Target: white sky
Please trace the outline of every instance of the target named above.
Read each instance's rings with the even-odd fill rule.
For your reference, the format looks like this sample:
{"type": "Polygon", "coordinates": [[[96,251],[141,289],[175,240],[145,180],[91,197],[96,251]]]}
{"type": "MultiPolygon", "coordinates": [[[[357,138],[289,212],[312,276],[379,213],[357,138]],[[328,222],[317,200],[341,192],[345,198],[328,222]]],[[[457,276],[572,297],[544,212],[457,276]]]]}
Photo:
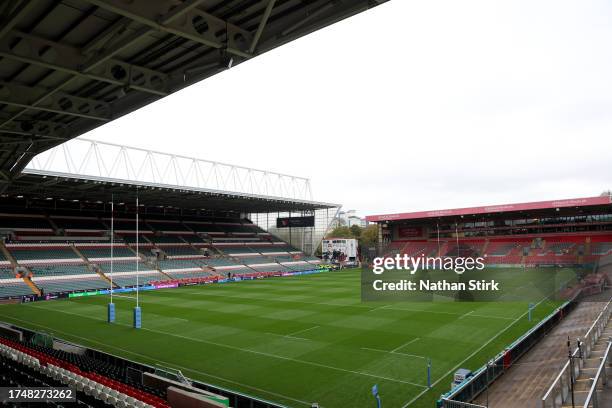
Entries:
{"type": "Polygon", "coordinates": [[[395,0],[324,29],[240,65],[88,133],[85,137],[277,171],[311,178],[315,200],[340,203],[361,215],[591,196],[612,187],[612,6],[606,0],[461,0],[395,0]]]}

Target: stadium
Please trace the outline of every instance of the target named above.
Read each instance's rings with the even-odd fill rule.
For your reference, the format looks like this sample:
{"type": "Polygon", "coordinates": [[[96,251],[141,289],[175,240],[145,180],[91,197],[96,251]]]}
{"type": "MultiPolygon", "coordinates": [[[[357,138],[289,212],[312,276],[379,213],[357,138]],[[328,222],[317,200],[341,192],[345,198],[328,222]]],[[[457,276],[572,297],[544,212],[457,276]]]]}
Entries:
{"type": "MultiPolygon", "coordinates": [[[[361,248],[361,268],[347,268],[321,259],[319,247],[336,219],[342,204],[313,200],[310,178],[172,153],[170,138],[167,152],[79,137],[158,100],[307,35],[386,2],[382,0],[63,0],[13,0],[0,3],[0,275],[0,402],[1,406],[156,407],[232,407],[236,408],[335,407],[611,407],[612,399],[608,378],[612,366],[610,273],[612,269],[612,195],[594,197],[366,216],[378,228],[375,248],[361,248]],[[449,258],[454,265],[469,258],[483,259],[484,269],[451,277],[497,278],[505,289],[501,294],[446,293],[433,289],[410,299],[403,294],[381,295],[368,290],[375,259],[386,260],[401,256],[449,258]]],[[[437,267],[427,277],[449,276],[437,267]]]]}

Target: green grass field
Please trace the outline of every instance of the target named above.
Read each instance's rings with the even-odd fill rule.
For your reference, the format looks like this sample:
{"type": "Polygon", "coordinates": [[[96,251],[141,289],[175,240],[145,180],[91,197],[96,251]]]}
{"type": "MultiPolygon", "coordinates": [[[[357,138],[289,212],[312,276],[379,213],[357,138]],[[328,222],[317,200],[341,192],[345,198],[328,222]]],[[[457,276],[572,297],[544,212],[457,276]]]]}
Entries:
{"type": "Polygon", "coordinates": [[[476,369],[551,312],[559,303],[543,301],[536,307],[533,322],[527,320],[527,302],[360,303],[360,270],[346,270],[320,274],[143,292],[140,299],[143,312],[143,330],[131,329],[131,313],[136,301],[129,297],[116,297],[117,323],[112,325],[105,322],[108,296],[83,297],[64,300],[0,306],[0,320],[36,330],[43,330],[60,338],[152,365],[156,363],[179,369],[188,377],[290,406],[305,407],[317,401],[324,407],[366,407],[375,405],[370,389],[378,383],[384,407],[432,407],[441,393],[448,390],[452,374],[458,367],[476,369]],[[431,358],[433,389],[426,388],[426,358],[431,358]]]}

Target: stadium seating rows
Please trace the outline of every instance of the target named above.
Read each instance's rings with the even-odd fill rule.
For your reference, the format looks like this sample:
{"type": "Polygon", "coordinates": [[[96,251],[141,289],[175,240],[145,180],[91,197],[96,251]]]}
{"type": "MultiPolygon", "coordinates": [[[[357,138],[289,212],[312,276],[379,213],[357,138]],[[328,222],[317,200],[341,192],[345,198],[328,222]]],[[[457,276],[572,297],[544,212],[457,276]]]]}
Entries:
{"type": "Polygon", "coordinates": [[[17,261],[40,260],[67,259],[75,259],[80,260],[80,258],[69,246],[61,247],[56,246],[52,247],[45,247],[11,247],[10,250],[17,261]]]}
{"type": "Polygon", "coordinates": [[[188,246],[165,246],[161,248],[168,256],[172,256],[193,255],[197,255],[201,256],[202,252],[194,247],[188,246]]]}
{"type": "MultiPolygon", "coordinates": [[[[109,245],[108,247],[96,248],[77,247],[81,253],[87,258],[92,259],[98,259],[111,258],[111,248],[109,245]]],[[[115,246],[112,251],[112,256],[116,258],[125,257],[134,257],[137,255],[127,247],[120,246],[120,247],[115,246]]]]}
{"type": "Polygon", "coordinates": [[[2,283],[0,280],[0,296],[8,298],[15,297],[19,297],[33,294],[32,290],[24,282],[20,282],[2,283]]]}
{"type": "Polygon", "coordinates": [[[211,274],[203,271],[196,271],[186,272],[188,271],[174,270],[176,271],[167,272],[165,273],[174,279],[194,279],[208,277],[212,276],[211,274]]]}
{"type": "Polygon", "coordinates": [[[247,257],[241,258],[242,263],[246,265],[261,264],[270,263],[274,263],[274,260],[271,258],[263,256],[251,256],[247,257]]]}
{"type": "Polygon", "coordinates": [[[94,218],[59,218],[51,217],[52,222],[60,229],[71,230],[98,230],[102,231],[108,229],[101,221],[94,218]]]}
{"type": "MultiPolygon", "coordinates": [[[[315,257],[305,257],[302,253],[245,219],[209,218],[203,220],[189,219],[183,221],[176,219],[163,220],[158,218],[149,220],[140,218],[139,252],[141,260],[138,264],[138,271],[152,273],[139,276],[138,283],[142,285],[154,280],[164,281],[179,275],[183,278],[198,278],[202,276],[253,273],[256,269],[249,265],[269,264],[259,269],[269,272],[315,269],[320,260],[315,257]],[[285,266],[280,264],[297,260],[305,262],[296,266],[285,266]],[[224,246],[223,242],[232,243],[224,246]]],[[[0,275],[0,297],[28,295],[34,293],[25,281],[15,281],[15,267],[25,267],[26,276],[31,276],[31,282],[45,293],[89,290],[109,287],[111,248],[108,230],[111,218],[94,216],[22,214],[0,216],[0,224],[14,231],[4,246],[13,259],[7,258],[0,250],[0,260],[5,266],[0,275]],[[29,236],[19,235],[18,231],[31,231],[29,236]]],[[[123,217],[114,219],[115,235],[112,256],[115,260],[112,265],[114,286],[132,286],[136,284],[136,261],[138,257],[136,250],[135,219],[123,217]]]]}
{"type": "MultiPolygon", "coordinates": [[[[153,269],[142,262],[138,262],[138,267],[135,262],[113,262],[112,267],[112,273],[121,272],[134,272],[138,269],[140,271],[150,270],[153,269]]],[[[100,262],[99,266],[103,273],[111,273],[111,262],[101,263],[100,262]]]]}
{"type": "Polygon", "coordinates": [[[0,337],[0,364],[3,368],[2,372],[4,376],[3,384],[12,383],[16,385],[31,384],[60,385],[69,386],[77,389],[77,398],[82,402],[80,406],[101,407],[108,406],[146,408],[150,407],[163,408],[169,408],[164,395],[160,392],[132,381],[128,382],[121,368],[115,367],[108,363],[96,360],[90,357],[44,347],[25,344],[0,337]],[[87,396],[92,397],[95,401],[87,403],[87,396]]]}
{"type": "MultiPolygon", "coordinates": [[[[602,235],[590,237],[586,235],[543,237],[539,239],[519,237],[513,238],[492,238],[479,240],[469,239],[460,239],[458,244],[453,240],[442,240],[439,245],[442,256],[458,257],[479,256],[485,257],[485,264],[577,264],[583,261],[590,262],[595,261],[600,256],[612,254],[612,236],[602,235]],[[587,249],[589,239],[596,240],[590,246],[590,254],[587,249]]],[[[438,251],[438,242],[434,240],[414,240],[412,241],[393,241],[387,246],[386,256],[393,256],[398,253],[416,256],[423,254],[427,256],[435,256],[438,251]]]]}
{"type": "Polygon", "coordinates": [[[84,265],[48,265],[31,267],[30,269],[33,277],[51,276],[74,275],[78,275],[89,274],[93,273],[84,265]]]}
{"type": "Polygon", "coordinates": [[[47,231],[52,232],[53,230],[48,220],[43,217],[35,217],[24,215],[24,216],[16,214],[2,214],[0,217],[0,229],[15,230],[30,230],[47,231]]]}
{"type": "Polygon", "coordinates": [[[594,255],[599,255],[603,256],[612,253],[612,242],[600,242],[592,244],[592,248],[591,253],[594,255]]]}
{"type": "Polygon", "coordinates": [[[139,285],[149,285],[153,281],[162,281],[168,279],[168,277],[159,273],[155,272],[147,272],[147,273],[128,275],[113,276],[113,283],[122,287],[129,287],[139,285]]]}
{"type": "MultiPolygon", "coordinates": [[[[46,294],[53,293],[69,292],[102,289],[109,288],[109,283],[97,276],[96,277],[72,279],[65,279],[45,280],[33,278],[32,280],[38,288],[42,289],[46,294]]],[[[31,290],[29,294],[32,294],[31,290]]]]}
{"type": "Polygon", "coordinates": [[[170,260],[162,260],[158,262],[159,267],[164,271],[166,270],[187,269],[191,269],[196,268],[201,269],[202,264],[197,262],[197,260],[193,259],[174,259],[170,260]]]}

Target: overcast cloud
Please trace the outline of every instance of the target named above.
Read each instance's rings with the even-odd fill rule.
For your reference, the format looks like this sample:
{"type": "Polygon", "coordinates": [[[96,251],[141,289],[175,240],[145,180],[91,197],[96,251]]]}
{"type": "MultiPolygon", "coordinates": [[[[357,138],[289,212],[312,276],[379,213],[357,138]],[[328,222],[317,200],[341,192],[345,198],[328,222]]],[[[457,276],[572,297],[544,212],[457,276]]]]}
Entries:
{"type": "Polygon", "coordinates": [[[608,1],[566,0],[491,1],[487,0],[395,0],[329,27],[222,73],[91,132],[85,137],[311,177],[315,200],[340,203],[362,215],[598,195],[612,184],[612,7],[608,1]]]}

